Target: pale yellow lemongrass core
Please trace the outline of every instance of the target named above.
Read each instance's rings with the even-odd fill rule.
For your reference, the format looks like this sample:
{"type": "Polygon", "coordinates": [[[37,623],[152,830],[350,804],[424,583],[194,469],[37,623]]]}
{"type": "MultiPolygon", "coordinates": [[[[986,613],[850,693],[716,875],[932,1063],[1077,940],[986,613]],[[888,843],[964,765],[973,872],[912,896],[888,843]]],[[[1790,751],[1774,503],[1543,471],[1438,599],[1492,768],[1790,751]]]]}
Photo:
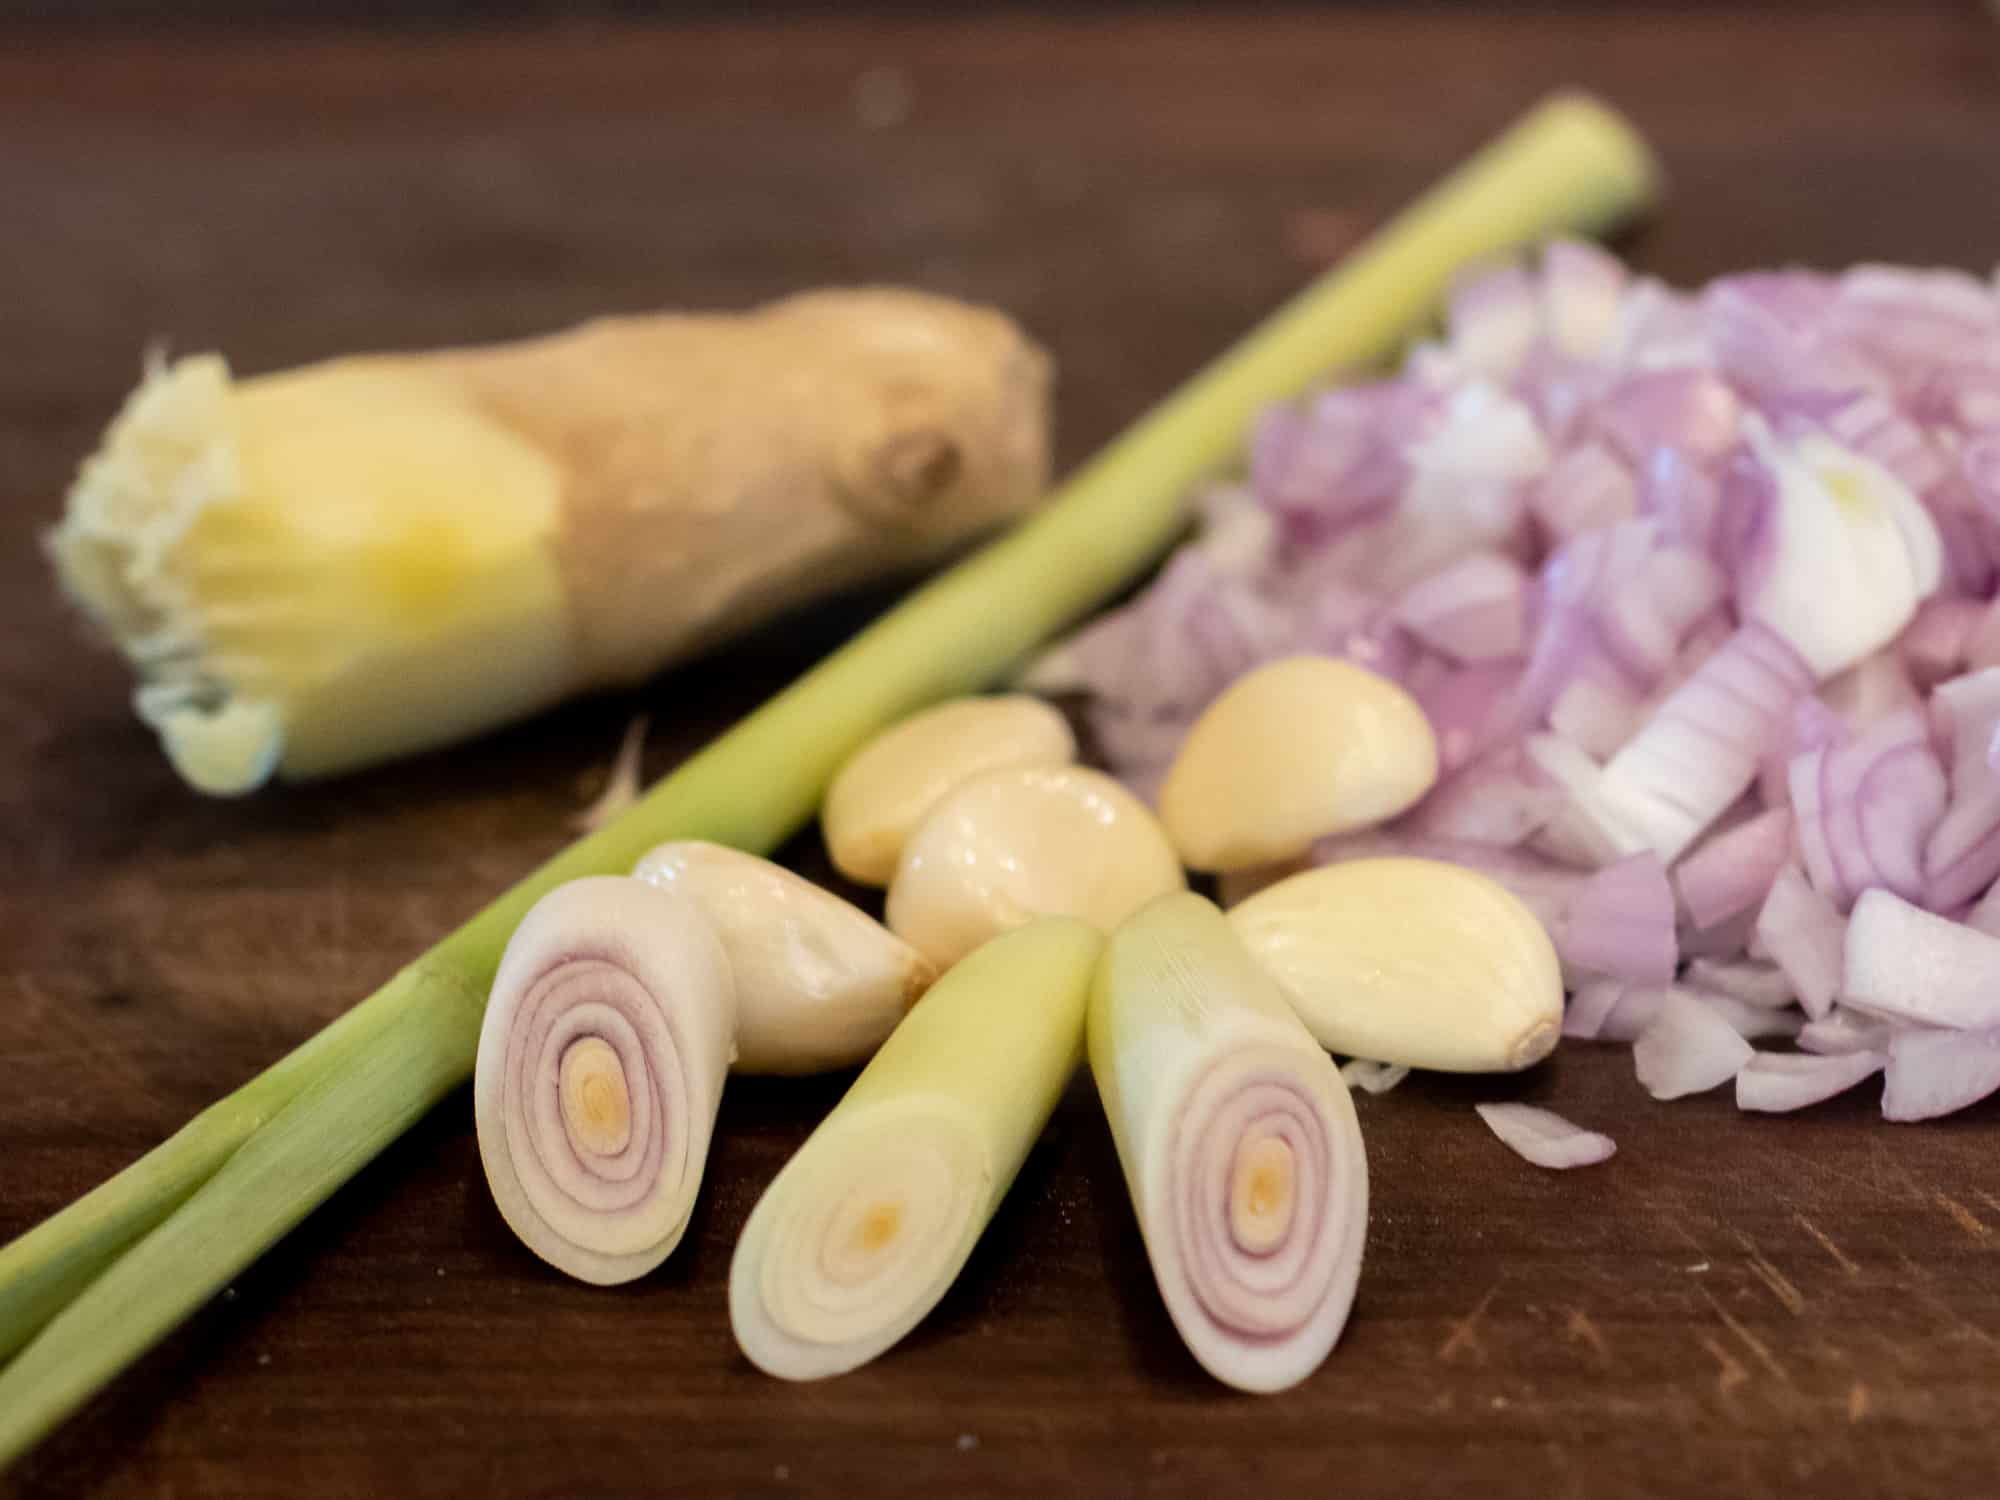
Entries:
{"type": "Polygon", "coordinates": [[[585,1037],[572,1044],[563,1054],[560,1065],[559,1091],[565,1128],[575,1146],[594,1155],[613,1156],[623,1150],[630,1141],[631,1109],[627,1081],[617,1052],[601,1038],[585,1037]]]}
{"type": "Polygon", "coordinates": [[[905,1204],[898,1200],[868,1200],[864,1194],[850,1199],[837,1216],[822,1257],[822,1267],[831,1281],[851,1287],[862,1283],[877,1272],[881,1255],[895,1243],[905,1220],[905,1204]]]}
{"type": "Polygon", "coordinates": [[[1281,1243],[1289,1227],[1295,1202],[1295,1156],[1289,1144],[1279,1137],[1265,1137],[1240,1143],[1231,1170],[1230,1222],[1234,1238],[1245,1251],[1258,1254],[1281,1243]]]}
{"type": "Polygon", "coordinates": [[[932,1296],[973,1225],[978,1174],[970,1144],[946,1129],[941,1140],[898,1139],[890,1133],[907,1127],[901,1122],[858,1132],[847,1141],[846,1169],[831,1179],[800,1178],[771,1237],[760,1281],[765,1314],[786,1336],[825,1345],[869,1336],[932,1296]]]}

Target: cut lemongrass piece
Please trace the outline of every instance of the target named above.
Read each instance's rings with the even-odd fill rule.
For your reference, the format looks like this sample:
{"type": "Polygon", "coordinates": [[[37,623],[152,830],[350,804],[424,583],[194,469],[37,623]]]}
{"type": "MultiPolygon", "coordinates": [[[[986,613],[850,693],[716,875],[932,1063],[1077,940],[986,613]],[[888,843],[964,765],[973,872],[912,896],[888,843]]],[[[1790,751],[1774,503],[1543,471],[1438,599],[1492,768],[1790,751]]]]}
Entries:
{"type": "Polygon", "coordinates": [[[536,1255],[571,1276],[600,1285],[627,1282],[656,1267],[678,1243],[695,1202],[732,1049],[735,1000],[728,961],[714,930],[693,902],[635,879],[600,875],[570,882],[542,898],[519,925],[502,958],[485,1014],[476,1061],[474,1099],[480,1149],[489,1187],[507,1224],[536,1255]]]}
{"type": "Polygon", "coordinates": [[[1215,1378],[1240,1389],[1264,1393],[1293,1386],[1319,1368],[1345,1326],[1360,1272],[1367,1219],[1367,1170],[1358,1122],[1340,1073],[1211,902],[1180,892],[1152,903],[1112,934],[1094,983],[1088,1022],[1089,1056],[1159,1287],[1175,1325],[1194,1356],[1215,1378]]]}
{"type": "Polygon", "coordinates": [[[803,1074],[856,1065],[872,1055],[937,975],[934,964],[860,909],[769,860],[704,841],[674,841],[656,847],[634,867],[635,878],[689,897],[712,922],[727,954],[737,987],[737,1073],[803,1074]]]}
{"type": "Polygon", "coordinates": [[[767,1373],[795,1381],[849,1372],[893,1346],[931,1310],[953,1282],[1049,1117],[1080,1057],[1085,1003],[1102,940],[1085,922],[1049,917],[991,941],[946,973],[896,1030],[842,1100],[766,1190],[744,1230],[731,1265],[729,1299],[734,1334],[746,1357],[767,1373]]]}

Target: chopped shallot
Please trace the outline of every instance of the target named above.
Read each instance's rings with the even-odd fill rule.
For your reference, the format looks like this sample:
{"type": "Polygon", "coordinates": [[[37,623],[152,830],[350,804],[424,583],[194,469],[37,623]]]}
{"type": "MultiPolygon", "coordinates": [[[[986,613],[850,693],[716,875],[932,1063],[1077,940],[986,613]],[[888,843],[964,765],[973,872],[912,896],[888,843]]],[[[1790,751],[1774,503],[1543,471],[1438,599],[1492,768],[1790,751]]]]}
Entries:
{"type": "Polygon", "coordinates": [[[1790,979],[1775,964],[1746,959],[1726,961],[1703,957],[1694,959],[1687,967],[1686,980],[1691,988],[1719,995],[1726,995],[1756,1007],[1782,1010],[1794,1003],[1795,991],[1790,979]]]}
{"type": "Polygon", "coordinates": [[[1898,1029],[1887,1022],[1874,1019],[1843,1007],[1835,1007],[1827,1017],[1807,1022],[1796,1038],[1797,1045],[1804,1051],[1825,1055],[1833,1055],[1869,1051],[1886,1052],[1898,1029]]]}
{"type": "Polygon", "coordinates": [[[1838,1054],[1758,1052],[1736,1075],[1736,1100],[1739,1110],[1759,1112],[1791,1112],[1819,1103],[1853,1087],[1885,1066],[1888,1058],[1883,1053],[1864,1051],[1838,1054]]]}
{"type": "Polygon", "coordinates": [[[1445,331],[1391,375],[1267,411],[1253,432],[1247,477],[1196,498],[1201,528],[1136,599],[1059,646],[1030,673],[1036,686],[1077,693],[1097,747],[1142,795],[1154,789],[1193,718],[1243,671],[1289,653],[1340,655],[1399,681],[1432,722],[1442,776],[1430,794],[1391,825],[1321,842],[1314,862],[1399,852],[1470,865],[1512,889],[1549,929],[1570,988],[1565,1036],[1637,1044],[1642,1075],[1663,1095],[1713,1087],[1736,1073],[1747,1109],[1805,1104],[1888,1056],[1884,1111],[1897,1119],[1942,1112],[1975,1098],[2000,1034],[2000,280],[1890,266],[1735,274],[1688,293],[1629,271],[1599,248],[1559,242],[1539,260],[1482,270],[1453,289],[1445,331]],[[1795,1037],[1798,1051],[1750,1054],[1748,1038],[1795,1037]]]}
{"type": "Polygon", "coordinates": [[[1476,1112],[1501,1141],[1533,1165],[1554,1169],[1567,1169],[1600,1163],[1615,1154],[1616,1146],[1611,1137],[1579,1127],[1550,1111],[1521,1103],[1484,1103],[1475,1106],[1476,1112]]]}
{"type": "Polygon", "coordinates": [[[1556,943],[1566,967],[1638,983],[1665,984],[1673,979],[1677,964],[1673,895],[1663,866],[1654,854],[1645,851],[1613,864],[1580,884],[1564,915],[1556,943]]]}
{"type": "Polygon", "coordinates": [[[2000,1090],[2000,1029],[1969,1033],[1915,1029],[1898,1035],[1891,1042],[1885,1078],[1883,1114],[1892,1121],[1914,1121],[1934,1118],[1961,1110],[2000,1090]]]}
{"type": "Polygon", "coordinates": [[[1715,1009],[1686,994],[1669,993],[1656,1019],[1636,1041],[1633,1051],[1639,1080],[1656,1099],[1668,1100],[1706,1091],[1730,1080],[1752,1058],[1753,1048],[1715,1009]]]}
{"type": "Polygon", "coordinates": [[[1681,862],[1674,875],[1680,896],[1696,926],[1707,928],[1762,905],[1779,873],[1791,856],[1794,817],[1787,807],[1775,807],[1735,827],[1715,835],[1681,862]]]}
{"type": "Polygon", "coordinates": [[[1342,1065],[1340,1072],[1343,1081],[1350,1087],[1371,1095],[1385,1094],[1400,1085],[1409,1076],[1411,1069],[1407,1066],[1356,1058],[1342,1065]]]}
{"type": "Polygon", "coordinates": [[[1847,929],[1842,1002],[1875,1015],[1916,1024],[1964,1029],[2000,1027],[2000,940],[1925,911],[1882,889],[1866,891],[1857,903],[1847,929]]]}
{"type": "Polygon", "coordinates": [[[1839,992],[1843,962],[1846,922],[1825,898],[1813,889],[1795,866],[1788,866],[1778,875],[1759,915],[1755,932],[1764,950],[1790,980],[1807,1015],[1817,1020],[1828,1015],[1839,992]]]}

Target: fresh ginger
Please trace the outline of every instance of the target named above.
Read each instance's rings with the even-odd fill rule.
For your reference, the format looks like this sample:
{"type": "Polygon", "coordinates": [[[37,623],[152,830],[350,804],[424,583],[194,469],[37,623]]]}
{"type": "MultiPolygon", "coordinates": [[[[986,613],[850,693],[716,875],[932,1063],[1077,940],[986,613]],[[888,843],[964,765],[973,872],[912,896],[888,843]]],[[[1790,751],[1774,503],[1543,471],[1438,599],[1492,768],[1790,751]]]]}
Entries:
{"type": "Polygon", "coordinates": [[[138,669],[137,706],[187,781],[212,794],[244,793],[270,778],[327,775],[458,740],[589,690],[633,682],[816,595],[923,562],[1031,506],[1047,479],[1047,358],[997,312],[911,291],[867,288],[806,292],[743,315],[659,315],[599,320],[549,337],[484,348],[352,357],[238,381],[215,353],[154,366],[82,469],[49,546],[65,588],[138,669]]]}

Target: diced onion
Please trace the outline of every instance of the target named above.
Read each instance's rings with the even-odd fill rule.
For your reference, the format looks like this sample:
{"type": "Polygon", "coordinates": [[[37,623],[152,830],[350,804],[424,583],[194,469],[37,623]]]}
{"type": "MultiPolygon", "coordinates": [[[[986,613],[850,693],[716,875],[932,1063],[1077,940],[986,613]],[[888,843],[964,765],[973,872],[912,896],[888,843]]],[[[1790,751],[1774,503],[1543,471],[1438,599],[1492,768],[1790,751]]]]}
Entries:
{"type": "Polygon", "coordinates": [[[1634,1044],[1634,1059],[1640,1082],[1657,1099],[1668,1100],[1706,1091],[1729,1081],[1753,1056],[1753,1048],[1714,1009],[1687,995],[1670,992],[1663,1003],[1659,1015],[1634,1044]]]}
{"type": "Polygon", "coordinates": [[[1825,1101],[1853,1087],[1885,1066],[1888,1057],[1880,1052],[1859,1051],[1842,1054],[1817,1055],[1806,1053],[1758,1052],[1736,1075],[1736,1099],[1739,1110],[1759,1112],[1791,1112],[1825,1101]]]}
{"type": "Polygon", "coordinates": [[[1740,1055],[1747,1040],[1796,1036],[1799,1051],[1761,1054],[1742,1071],[1745,1108],[1799,1107],[1889,1054],[1890,1100],[1956,1097],[1922,1087],[1930,1032],[1984,1036],[2000,1009],[2000,280],[1885,266],[1732,274],[1690,293],[1629,273],[1598,248],[1558,244],[1536,265],[1493,266],[1458,283],[1442,340],[1419,347],[1393,377],[1313,397],[1264,416],[1252,444],[1248,485],[1221,485],[1201,501],[1202,529],[1137,601],[1053,655],[1115,770],[1149,790],[1198,709],[1249,666],[1291,650],[1336,653],[1398,681],[1431,721],[1442,777],[1430,794],[1391,825],[1322,843],[1315,861],[1400,853],[1467,864],[1508,886],[1547,927],[1572,990],[1563,1026],[1570,1038],[1639,1042],[1643,1071],[1668,1091],[1740,1055]]]}
{"type": "Polygon", "coordinates": [[[1616,1143],[1608,1136],[1578,1127],[1551,1111],[1520,1103],[1483,1103],[1475,1106],[1476,1112],[1498,1138],[1531,1164],[1557,1170],[1568,1169],[1601,1163],[1616,1153],[1616,1143]]]}
{"type": "Polygon", "coordinates": [[[1966,1108],[2000,1090],[2000,1029],[1969,1033],[1923,1030],[1900,1033],[1890,1041],[1882,1109],[1889,1120],[1909,1122],[1936,1118],[1966,1108]]]}
{"type": "Polygon", "coordinates": [[[1865,892],[1855,906],[1847,927],[1841,1002],[1882,1017],[1923,1025],[1967,1029],[2000,1027],[2000,940],[1918,908],[1885,889],[1865,892]]]}

